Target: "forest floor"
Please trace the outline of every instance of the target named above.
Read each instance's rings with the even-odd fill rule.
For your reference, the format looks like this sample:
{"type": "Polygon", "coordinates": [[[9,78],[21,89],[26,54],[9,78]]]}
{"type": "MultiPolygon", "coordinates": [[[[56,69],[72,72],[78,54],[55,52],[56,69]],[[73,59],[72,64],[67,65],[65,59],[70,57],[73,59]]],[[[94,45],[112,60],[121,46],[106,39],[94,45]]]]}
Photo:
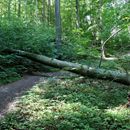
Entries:
{"type": "Polygon", "coordinates": [[[127,103],[127,94],[130,90],[129,86],[124,85],[110,81],[106,81],[102,80],[86,78],[67,72],[61,71],[59,72],[41,73],[33,75],[29,75],[24,77],[20,80],[10,84],[6,85],[0,87],[0,111],[1,117],[4,116],[0,120],[0,130],[46,130],[97,130],[101,129],[106,130],[130,130],[130,110],[123,106],[127,103]]]}
{"type": "Polygon", "coordinates": [[[0,117],[2,117],[7,113],[13,110],[14,108],[15,110],[15,106],[17,102],[17,99],[23,95],[36,84],[37,84],[42,76],[42,81],[43,79],[43,77],[53,77],[68,78],[63,76],[67,75],[66,76],[69,74],[69,76],[73,77],[74,75],[75,74],[71,74],[66,72],[51,72],[49,73],[44,73],[46,74],[40,73],[34,73],[31,75],[27,75],[22,78],[22,79],[12,83],[10,83],[6,85],[0,86],[0,117]]]}

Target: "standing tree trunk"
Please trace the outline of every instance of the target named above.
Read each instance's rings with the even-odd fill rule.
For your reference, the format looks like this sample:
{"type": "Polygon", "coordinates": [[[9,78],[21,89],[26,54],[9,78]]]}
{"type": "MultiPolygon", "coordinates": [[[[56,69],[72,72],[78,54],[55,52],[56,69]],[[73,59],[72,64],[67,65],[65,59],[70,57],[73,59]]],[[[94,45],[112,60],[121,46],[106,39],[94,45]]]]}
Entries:
{"type": "Polygon", "coordinates": [[[14,9],[16,15],[17,13],[17,1],[15,0],[14,9]]]}
{"type": "Polygon", "coordinates": [[[35,14],[37,20],[38,18],[38,0],[35,0],[35,14]]]}
{"type": "Polygon", "coordinates": [[[8,3],[8,18],[10,21],[11,11],[11,0],[9,0],[8,3]]]}
{"type": "Polygon", "coordinates": [[[57,56],[60,57],[61,51],[61,34],[62,33],[61,29],[62,31],[61,26],[61,21],[60,8],[60,0],[55,0],[55,16],[56,30],[56,46],[57,52],[57,56]]]}
{"type": "Polygon", "coordinates": [[[51,22],[51,0],[48,0],[48,26],[51,22]]]}
{"type": "Polygon", "coordinates": [[[80,28],[80,23],[79,10],[79,0],[76,0],[76,27],[79,28],[80,28]]]}
{"type": "Polygon", "coordinates": [[[18,16],[20,19],[21,15],[21,0],[18,0],[18,16]]]}
{"type": "Polygon", "coordinates": [[[42,21],[45,22],[45,0],[42,0],[42,21]]]}
{"type": "Polygon", "coordinates": [[[24,6],[25,10],[24,8],[25,12],[24,10],[25,14],[25,19],[27,19],[27,0],[24,0],[24,6]]]}
{"type": "Polygon", "coordinates": [[[102,10],[103,0],[99,0],[99,6],[98,13],[99,11],[98,15],[99,14],[98,18],[97,22],[98,20],[98,27],[99,31],[101,38],[100,36],[101,50],[101,56],[100,60],[99,67],[101,67],[101,63],[103,58],[105,58],[105,49],[103,43],[104,45],[104,42],[102,38],[102,34],[100,33],[104,32],[101,30],[103,30],[102,17],[102,10]]]}

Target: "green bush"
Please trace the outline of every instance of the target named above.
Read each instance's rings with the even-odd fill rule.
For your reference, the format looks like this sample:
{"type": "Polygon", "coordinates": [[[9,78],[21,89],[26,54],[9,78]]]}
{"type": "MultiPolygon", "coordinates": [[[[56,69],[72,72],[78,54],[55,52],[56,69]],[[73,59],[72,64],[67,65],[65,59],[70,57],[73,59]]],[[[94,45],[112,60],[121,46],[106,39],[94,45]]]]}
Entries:
{"type": "Polygon", "coordinates": [[[2,49],[7,48],[14,48],[29,51],[37,53],[41,53],[43,54],[52,56],[54,52],[53,53],[55,37],[54,36],[54,29],[50,27],[43,25],[42,23],[37,25],[38,24],[33,23],[29,23],[25,22],[25,23],[17,19],[15,21],[15,19],[12,21],[5,21],[1,22],[0,29],[0,36],[1,34],[0,40],[2,44],[0,44],[0,48],[2,49]]]}
{"type": "MultiPolygon", "coordinates": [[[[55,53],[55,49],[54,48],[55,44],[54,29],[45,25],[41,24],[43,23],[36,24],[32,22],[32,23],[22,21],[16,18],[13,18],[15,19],[9,21],[5,19],[2,19],[4,20],[0,22],[0,51],[5,49],[8,48],[18,49],[27,51],[35,53],[42,54],[49,56],[54,57],[55,53]]],[[[40,68],[41,67],[42,69],[41,65],[31,61],[24,58],[24,59],[20,57],[13,55],[0,55],[0,82],[2,83],[11,82],[11,78],[13,81],[22,74],[27,71],[32,71],[40,68]],[[5,79],[5,81],[2,80],[5,79]],[[8,71],[9,69],[9,73],[8,71]]]]}
{"type": "Polygon", "coordinates": [[[9,68],[7,69],[3,70],[5,71],[0,71],[0,85],[3,84],[12,82],[17,80],[20,79],[21,75],[20,77],[20,73],[19,75],[17,71],[15,68],[9,68]]]}

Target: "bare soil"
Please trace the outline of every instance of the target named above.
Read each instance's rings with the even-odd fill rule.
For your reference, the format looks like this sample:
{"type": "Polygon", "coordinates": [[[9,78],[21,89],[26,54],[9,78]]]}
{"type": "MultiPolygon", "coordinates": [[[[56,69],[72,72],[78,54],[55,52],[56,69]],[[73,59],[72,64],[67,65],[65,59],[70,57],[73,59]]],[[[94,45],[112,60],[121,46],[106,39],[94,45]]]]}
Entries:
{"type": "Polygon", "coordinates": [[[16,103],[18,97],[22,96],[24,93],[25,92],[27,91],[33,86],[40,80],[41,76],[37,76],[27,75],[25,76],[20,80],[13,83],[1,86],[0,87],[0,117],[1,117],[6,113],[9,111],[11,111],[14,107],[16,103]]]}

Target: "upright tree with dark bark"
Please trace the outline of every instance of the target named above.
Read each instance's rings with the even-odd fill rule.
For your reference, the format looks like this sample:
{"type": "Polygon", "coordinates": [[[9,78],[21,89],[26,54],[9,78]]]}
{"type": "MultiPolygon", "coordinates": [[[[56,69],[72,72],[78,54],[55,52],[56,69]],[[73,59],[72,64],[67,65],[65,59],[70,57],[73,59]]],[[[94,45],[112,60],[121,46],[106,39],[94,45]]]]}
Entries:
{"type": "Polygon", "coordinates": [[[9,0],[8,3],[8,18],[10,21],[11,9],[11,0],[9,0]]]}
{"type": "Polygon", "coordinates": [[[42,0],[42,19],[45,23],[45,0],[42,0]]]}
{"type": "Polygon", "coordinates": [[[79,0],[76,0],[76,27],[79,28],[80,26],[80,22],[79,9],[79,0]]]}
{"type": "Polygon", "coordinates": [[[60,0],[55,0],[55,16],[56,30],[56,46],[58,58],[60,56],[61,48],[61,34],[62,33],[61,29],[62,31],[61,26],[61,21],[60,8],[60,0]]]}
{"type": "Polygon", "coordinates": [[[18,0],[18,17],[22,16],[21,15],[21,0],[18,0]]]}
{"type": "Polygon", "coordinates": [[[35,14],[37,20],[38,17],[38,2],[39,1],[35,0],[35,5],[36,3],[35,8],[35,14]]]}
{"type": "Polygon", "coordinates": [[[26,19],[27,17],[27,0],[24,0],[24,9],[25,7],[24,11],[25,13],[24,14],[26,19]]]}
{"type": "Polygon", "coordinates": [[[48,24],[50,24],[51,20],[51,0],[48,0],[48,24]]]}

